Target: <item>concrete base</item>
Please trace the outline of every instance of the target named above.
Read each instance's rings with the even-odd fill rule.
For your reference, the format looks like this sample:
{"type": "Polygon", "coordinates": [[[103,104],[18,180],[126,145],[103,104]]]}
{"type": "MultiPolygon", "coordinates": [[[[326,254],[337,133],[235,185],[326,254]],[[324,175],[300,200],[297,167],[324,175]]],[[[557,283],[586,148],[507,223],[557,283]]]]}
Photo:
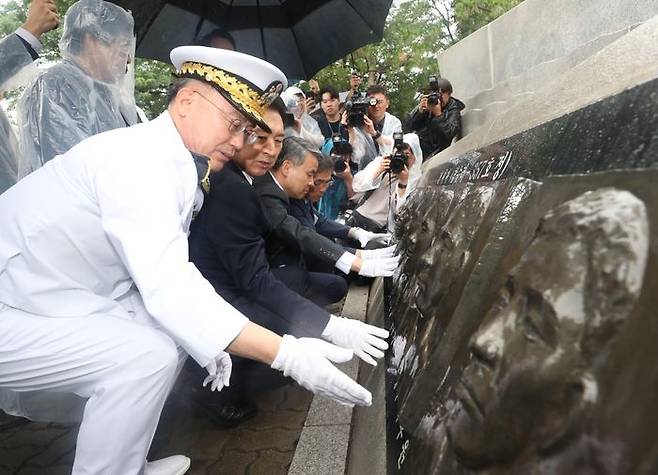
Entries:
{"type": "MultiPolygon", "coordinates": [[[[373,368],[355,357],[351,362],[339,366],[342,370],[372,392],[373,398],[373,406],[366,408],[350,408],[318,396],[314,397],[288,473],[298,475],[315,474],[339,475],[368,473],[374,475],[384,475],[386,471],[386,438],[385,433],[386,415],[383,364],[373,368]]],[[[377,314],[383,316],[383,312],[369,312],[373,304],[373,297],[369,298],[369,287],[351,285],[341,315],[363,321],[366,320],[366,314],[371,315],[377,314]]],[[[382,292],[375,292],[376,297],[381,300],[383,296],[382,292]]],[[[383,325],[383,322],[369,322],[368,323],[383,325]]]]}

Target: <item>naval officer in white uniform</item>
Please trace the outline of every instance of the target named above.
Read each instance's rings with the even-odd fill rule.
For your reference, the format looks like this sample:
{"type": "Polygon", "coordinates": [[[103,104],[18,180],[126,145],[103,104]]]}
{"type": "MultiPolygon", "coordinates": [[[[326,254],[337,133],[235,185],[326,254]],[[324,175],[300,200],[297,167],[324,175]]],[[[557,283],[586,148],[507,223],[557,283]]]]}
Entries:
{"type": "Polygon", "coordinates": [[[143,473],[183,474],[190,462],[182,455],[147,464],[145,459],[164,403],[186,353],[208,370],[214,386],[226,384],[231,362],[224,351],[270,364],[308,389],[347,404],[370,405],[372,395],[331,364],[350,359],[353,352],[316,339],[297,339],[288,335],[281,337],[252,323],[222,299],[188,259],[187,233],[194,211],[198,210],[209,171],[219,170],[250,138],[253,125],[269,130],[261,116],[285,85],[287,79],[277,68],[257,58],[230,51],[194,46],[177,48],[170,54],[178,75],[167,111],[154,121],[93,136],[25,178],[0,197],[0,388],[16,392],[71,392],[87,399],[78,437],[73,474],[125,475],[143,473]]]}

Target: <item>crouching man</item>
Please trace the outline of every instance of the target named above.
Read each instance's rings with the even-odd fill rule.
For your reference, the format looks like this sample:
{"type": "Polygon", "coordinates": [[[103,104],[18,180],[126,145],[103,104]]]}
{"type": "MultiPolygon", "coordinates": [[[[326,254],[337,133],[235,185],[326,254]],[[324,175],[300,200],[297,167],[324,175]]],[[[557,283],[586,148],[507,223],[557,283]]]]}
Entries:
{"type": "MultiPolygon", "coordinates": [[[[333,315],[291,290],[273,275],[266,260],[265,241],[271,230],[258,194],[252,185],[254,178],[266,174],[280,154],[284,134],[281,103],[276,107],[276,102],[264,113],[264,119],[271,131],[256,127],[253,136],[253,143],[247,143],[220,172],[211,177],[210,192],[199,215],[192,225],[190,236],[190,258],[219,294],[252,321],[281,335],[321,338],[352,350],[367,363],[376,364],[374,359],[382,356],[387,344],[384,340],[388,335],[388,331],[353,320],[333,315]]],[[[266,365],[242,358],[234,358],[231,386],[218,394],[206,391],[194,397],[197,411],[210,418],[220,427],[232,427],[254,416],[258,410],[253,397],[259,393],[289,382],[266,365]]]]}
{"type": "Polygon", "coordinates": [[[291,213],[290,198],[302,199],[306,196],[313,185],[318,166],[318,160],[311,150],[311,146],[303,140],[295,137],[289,137],[284,140],[283,149],[273,167],[272,171],[255,180],[255,186],[260,195],[270,224],[273,230],[267,240],[267,248],[268,260],[275,275],[292,289],[320,305],[326,305],[341,300],[347,292],[347,285],[344,277],[324,272],[309,272],[306,267],[305,256],[310,255],[331,265],[346,274],[353,270],[360,275],[371,277],[392,275],[398,264],[398,257],[393,257],[393,248],[386,254],[359,251],[355,254],[347,251],[340,245],[317,233],[315,229],[304,226],[291,213]]]}
{"type": "Polygon", "coordinates": [[[279,335],[253,323],[222,299],[188,259],[187,232],[194,212],[199,206],[210,170],[217,171],[242,147],[246,136],[256,124],[269,131],[263,119],[264,110],[286,83],[286,77],[275,67],[259,59],[231,51],[195,46],[175,48],[170,55],[178,74],[167,110],[152,122],[100,134],[85,140],[33,173],[0,196],[0,221],[10,224],[0,237],[0,390],[15,392],[73,393],[88,398],[78,436],[73,473],[142,474],[183,474],[191,462],[180,455],[149,464],[145,460],[162,408],[186,353],[207,370],[213,386],[221,388],[230,372],[230,353],[263,362],[309,389],[347,404],[370,405],[371,394],[333,366],[332,362],[349,360],[353,352],[316,339],[279,335]]]}

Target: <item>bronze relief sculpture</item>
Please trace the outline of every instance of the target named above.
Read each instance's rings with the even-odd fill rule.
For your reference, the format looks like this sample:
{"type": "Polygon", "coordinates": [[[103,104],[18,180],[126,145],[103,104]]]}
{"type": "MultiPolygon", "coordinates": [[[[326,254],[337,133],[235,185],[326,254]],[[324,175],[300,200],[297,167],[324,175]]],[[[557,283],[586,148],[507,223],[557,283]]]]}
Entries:
{"type": "MultiPolygon", "coordinates": [[[[640,172],[614,173],[593,176],[576,186],[577,177],[548,179],[543,189],[523,179],[509,184],[506,205],[489,204],[491,212],[499,214],[485,248],[476,253],[479,260],[462,293],[460,303],[445,322],[446,330],[435,334],[426,330],[436,323],[424,321],[419,311],[413,323],[398,320],[389,370],[394,398],[402,412],[417,412],[420,424],[410,432],[403,424],[398,435],[403,448],[397,454],[400,472],[441,474],[474,473],[622,473],[635,466],[632,451],[642,436],[622,443],[617,428],[610,429],[610,408],[622,407],[619,393],[631,403],[638,395],[616,384],[615,365],[636,365],[623,360],[626,351],[617,343],[619,332],[627,342],[638,342],[637,316],[629,325],[630,316],[646,310],[646,305],[637,304],[645,284],[645,270],[654,258],[649,246],[658,224],[649,218],[657,213],[658,193],[651,184],[658,172],[644,177],[640,172]],[[513,215],[503,216],[514,208],[535,231],[519,238],[521,249],[512,250],[519,257],[492,260],[491,247],[503,237],[500,225],[513,215]],[[496,286],[489,307],[463,304],[477,299],[472,294],[488,284],[496,286]],[[437,355],[449,371],[423,374],[421,360],[436,364],[437,355]],[[497,269],[510,265],[500,279],[480,269],[484,260],[497,269]],[[609,185],[619,181],[620,174],[642,196],[609,185]],[[509,204],[516,195],[532,211],[521,213],[518,204],[509,204]],[[447,359],[441,351],[452,345],[455,355],[447,359]],[[529,217],[539,210],[536,221],[529,217]],[[482,307],[482,314],[472,312],[482,307]]],[[[658,334],[658,324],[639,328],[647,331],[646,340],[658,334]]],[[[482,215],[463,213],[482,225],[482,215]]],[[[441,292],[440,279],[428,290],[441,292]]],[[[457,216],[453,208],[444,226],[457,216]]]]}
{"type": "Polygon", "coordinates": [[[644,204],[630,193],[607,188],[586,193],[553,209],[542,222],[535,238],[500,293],[500,300],[472,338],[470,348],[472,357],[454,390],[460,405],[447,420],[447,435],[458,462],[470,468],[523,466],[551,453],[579,435],[599,395],[598,373],[618,329],[631,314],[642,286],[648,251],[648,223],[644,204]]]}

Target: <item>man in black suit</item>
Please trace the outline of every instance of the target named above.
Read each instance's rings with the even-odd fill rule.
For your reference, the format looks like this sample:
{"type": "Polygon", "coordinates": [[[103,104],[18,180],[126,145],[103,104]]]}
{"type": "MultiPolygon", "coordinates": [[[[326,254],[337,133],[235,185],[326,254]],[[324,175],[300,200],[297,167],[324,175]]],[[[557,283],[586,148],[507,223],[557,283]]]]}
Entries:
{"type": "MultiPolygon", "coordinates": [[[[390,239],[390,234],[386,233],[376,234],[357,227],[351,227],[326,217],[315,208],[313,204],[318,203],[333,181],[334,161],[333,157],[316,152],[312,152],[318,160],[318,166],[313,185],[310,189],[305,199],[290,198],[290,214],[297,219],[303,225],[332,240],[358,242],[362,248],[370,242],[374,242],[384,247],[390,239]]],[[[310,255],[305,255],[308,270],[323,272],[333,272],[334,266],[315,259],[310,255]]],[[[392,254],[394,248],[380,251],[382,255],[392,254]]],[[[347,247],[346,251],[355,253],[355,249],[347,247]]]]}
{"type": "MultiPolygon", "coordinates": [[[[220,295],[254,322],[277,333],[305,337],[323,338],[349,348],[366,361],[375,363],[371,356],[380,357],[387,344],[383,339],[388,335],[386,331],[352,320],[334,316],[291,290],[273,276],[266,258],[264,237],[271,231],[259,197],[252,185],[253,177],[265,174],[273,164],[281,149],[283,138],[283,124],[280,104],[267,110],[264,119],[273,132],[256,129],[257,142],[245,145],[219,173],[211,177],[210,191],[202,209],[192,225],[189,240],[191,260],[220,295]],[[353,336],[360,333],[361,338],[353,336]]],[[[244,359],[233,357],[233,374],[230,387],[203,404],[199,409],[218,424],[224,426],[234,426],[254,415],[257,407],[250,401],[253,395],[286,382],[267,366],[244,359]]]]}
{"type": "Polygon", "coordinates": [[[317,159],[311,151],[312,146],[300,138],[290,137],[285,139],[282,151],[270,172],[255,180],[254,184],[261,197],[270,224],[273,230],[267,240],[267,251],[269,263],[275,275],[293,290],[322,305],[341,300],[348,289],[343,277],[322,272],[309,272],[306,267],[305,256],[309,256],[332,265],[346,274],[352,271],[366,277],[391,276],[398,264],[398,257],[367,251],[347,252],[342,246],[319,234],[315,230],[302,225],[297,219],[290,215],[290,198],[303,199],[313,184],[318,165],[317,159]]]}

